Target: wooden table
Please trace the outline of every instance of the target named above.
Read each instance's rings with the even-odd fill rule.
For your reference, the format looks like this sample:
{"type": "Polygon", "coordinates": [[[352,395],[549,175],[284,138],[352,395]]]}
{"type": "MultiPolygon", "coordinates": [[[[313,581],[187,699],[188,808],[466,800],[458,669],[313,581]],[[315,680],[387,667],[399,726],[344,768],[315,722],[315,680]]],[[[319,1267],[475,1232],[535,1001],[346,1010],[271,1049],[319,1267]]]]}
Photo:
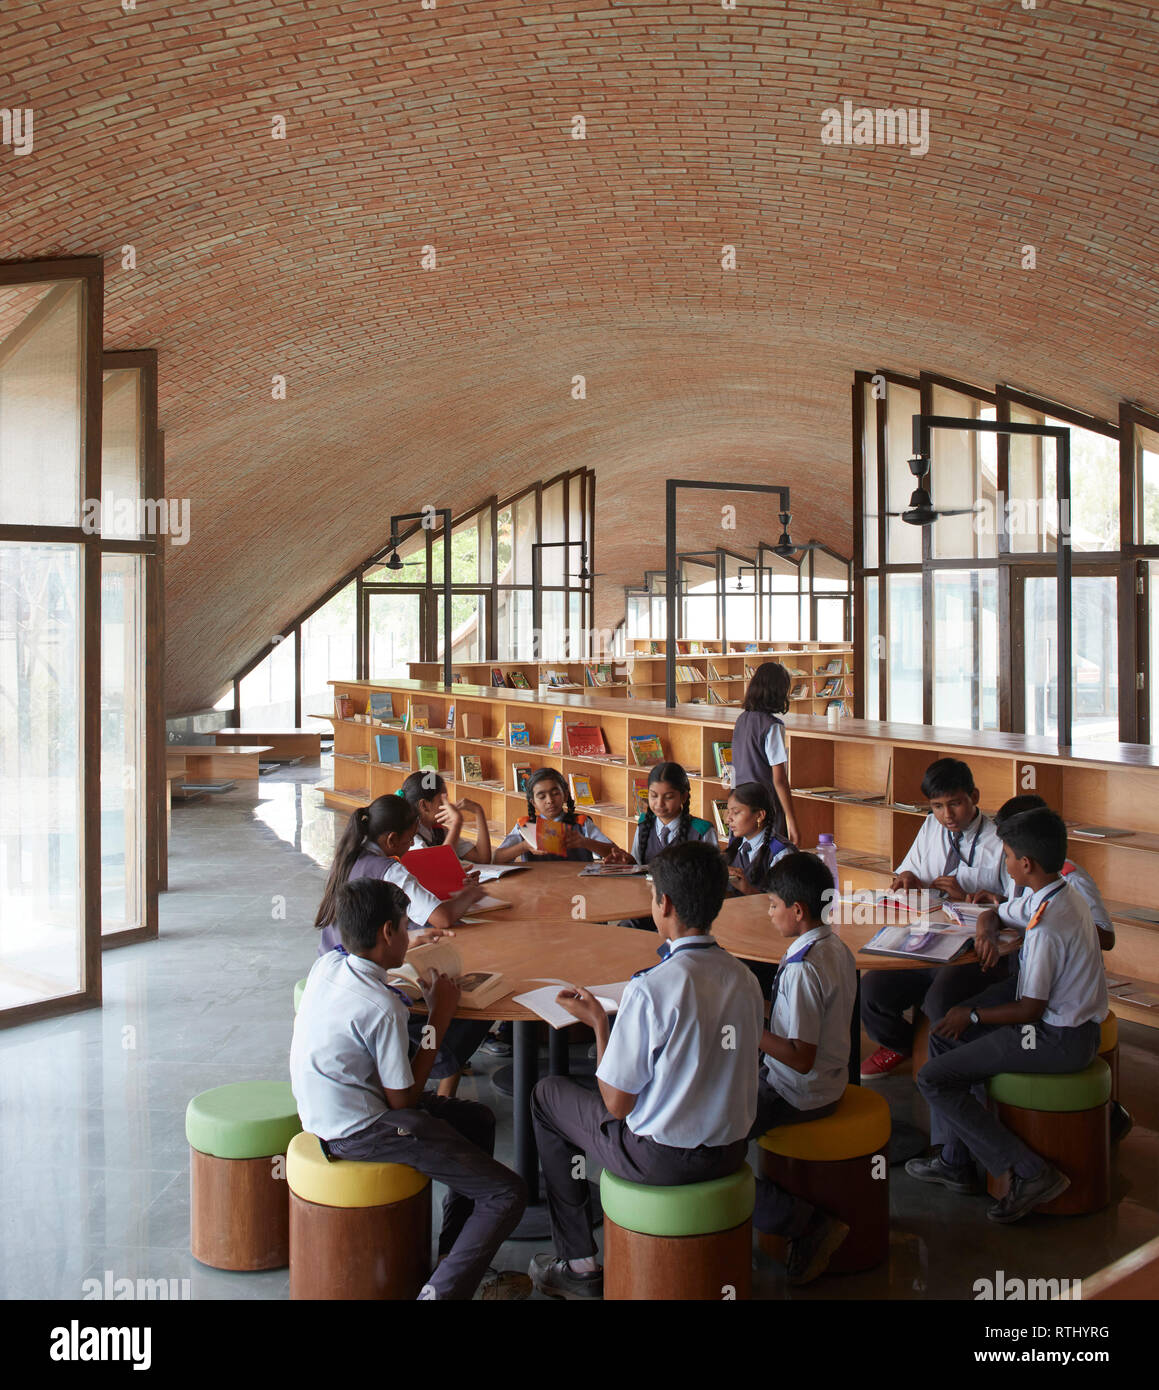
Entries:
{"type": "Polygon", "coordinates": [[[299,758],[314,762],[320,762],[322,731],[300,728],[274,728],[250,729],[231,727],[213,731],[217,745],[228,745],[240,738],[249,738],[267,744],[271,761],[284,761],[299,758]]]}
{"type": "Polygon", "coordinates": [[[199,745],[167,744],[166,757],[174,771],[182,771],[189,780],[239,779],[257,779],[260,774],[260,756],[270,751],[269,745],[199,745]]]}
{"type": "Polygon", "coordinates": [[[495,917],[527,921],[564,921],[611,922],[634,917],[650,917],[652,897],[651,885],[643,874],[620,877],[579,876],[583,865],[575,862],[538,863],[485,885],[489,895],[511,903],[511,908],[496,910],[495,917]]]}

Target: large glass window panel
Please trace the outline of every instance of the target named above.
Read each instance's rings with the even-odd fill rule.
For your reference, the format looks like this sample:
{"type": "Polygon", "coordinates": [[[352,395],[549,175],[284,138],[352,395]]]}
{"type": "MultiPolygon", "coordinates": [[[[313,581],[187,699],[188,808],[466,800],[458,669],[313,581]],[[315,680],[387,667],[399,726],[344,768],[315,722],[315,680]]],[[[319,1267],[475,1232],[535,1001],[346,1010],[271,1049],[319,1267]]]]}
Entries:
{"type": "MultiPolygon", "coordinates": [[[[1081,552],[1119,550],[1119,445],[1117,439],[1070,425],[1071,500],[1070,517],[1072,549],[1081,552]]],[[[1049,460],[1047,494],[1054,499],[1054,444],[1051,440],[1047,452],[1049,460]]],[[[1046,417],[1046,425],[1066,427],[1066,422],[1046,417]]],[[[1054,517],[1050,516],[1050,528],[1054,530],[1054,517]]]]}
{"type": "Polygon", "coordinates": [[[848,599],[822,596],[817,598],[816,606],[817,622],[817,630],[814,636],[817,641],[832,643],[839,643],[845,641],[845,616],[848,599]]]}
{"type": "Polygon", "coordinates": [[[1144,427],[1136,426],[1136,446],[1139,458],[1139,497],[1137,503],[1137,523],[1138,539],[1141,543],[1150,545],[1159,544],[1159,434],[1144,427]]]}
{"type": "Polygon", "coordinates": [[[540,655],[542,660],[560,660],[564,658],[565,638],[565,594],[561,591],[550,591],[541,593],[541,607],[543,627],[541,635],[541,648],[540,655]]]}
{"type": "Polygon", "coordinates": [[[384,593],[370,592],[365,595],[368,613],[368,679],[373,680],[409,677],[409,662],[421,660],[420,640],[422,605],[422,595],[415,593],[384,593]]]}
{"type": "MultiPolygon", "coordinates": [[[[931,495],[936,508],[957,511],[966,510],[967,514],[942,516],[931,529],[932,554],[936,558],[958,558],[993,557],[997,552],[995,515],[996,451],[994,436],[967,430],[939,429],[932,432],[931,495]]],[[[938,386],[932,387],[932,413],[970,419],[994,418],[994,408],[981,409],[976,398],[938,386]]]]}
{"type": "MultiPolygon", "coordinates": [[[[1118,741],[1118,724],[1116,579],[1112,576],[1075,576],[1072,581],[1072,734],[1075,741],[1118,741]]],[[[1056,586],[1054,575],[1027,577],[1024,592],[1025,711],[1026,733],[1048,735],[1057,733],[1057,629],[1056,586]]]]}
{"type": "Polygon", "coordinates": [[[878,532],[880,501],[878,493],[878,475],[876,420],[877,403],[874,398],[872,384],[866,383],[863,387],[863,444],[862,453],[864,470],[863,485],[863,565],[868,568],[876,567],[879,561],[878,552],[878,532]]]}
{"type": "Polygon", "coordinates": [[[592,654],[584,632],[583,611],[584,596],[573,591],[569,594],[567,642],[563,654],[566,659],[577,660],[592,654]]]}
{"type": "MultiPolygon", "coordinates": [[[[1054,526],[1050,528],[1048,535],[1044,526],[1043,503],[1046,471],[1051,473],[1050,496],[1054,496],[1053,472],[1055,460],[1053,442],[1034,436],[1011,436],[1009,440],[1008,495],[1004,508],[1009,550],[1013,553],[1034,553],[1044,550],[1054,551],[1054,526]],[[1049,469],[1044,468],[1044,457],[1049,465],[1049,469]]],[[[1009,411],[1011,422],[1042,424],[1043,416],[1017,405],[1012,405],[1009,411]]]]}
{"type": "Polygon", "coordinates": [[[881,643],[879,631],[879,578],[867,576],[864,581],[865,624],[864,633],[864,672],[855,672],[854,679],[862,682],[864,690],[864,714],[867,719],[880,719],[880,687],[879,683],[881,643]]]}
{"type": "Polygon", "coordinates": [[[242,727],[275,729],[295,727],[294,638],[288,635],[240,682],[240,723],[242,727]]]}
{"type": "Polygon", "coordinates": [[[1149,571],[1148,586],[1150,595],[1149,628],[1149,640],[1148,644],[1149,658],[1148,676],[1150,713],[1150,739],[1152,744],[1159,743],[1159,561],[1150,561],[1148,567],[1149,571]]]}
{"type": "Polygon", "coordinates": [[[886,717],[893,721],[923,724],[923,626],[922,577],[917,574],[888,576],[888,708],[886,717]]]}
{"type": "MultiPolygon", "coordinates": [[[[485,660],[486,611],[484,594],[477,592],[455,592],[452,596],[452,660],[458,662],[472,662],[485,660]]],[[[436,639],[437,660],[442,661],[444,648],[443,611],[443,594],[436,591],[436,610],[437,616],[436,639]]]]}
{"type": "Polygon", "coordinates": [[[753,641],[757,638],[756,577],[756,568],[753,560],[726,555],[724,561],[725,632],[730,643],[736,641],[753,641]]]}
{"type": "Polygon", "coordinates": [[[934,610],[934,725],[954,728],[985,729],[998,727],[997,683],[998,651],[997,576],[993,570],[936,571],[933,576],[934,610]]]}
{"type": "Polygon", "coordinates": [[[73,546],[0,541],[0,1008],[10,1008],[77,993],[84,989],[83,844],[81,833],[83,694],[81,676],[81,548],[73,546]]]}
{"type": "Polygon", "coordinates": [[[533,659],[533,597],[531,589],[499,589],[497,596],[496,630],[497,636],[497,656],[500,661],[521,661],[533,659]]]}
{"type": "MultiPolygon", "coordinates": [[[[0,286],[0,519],[9,524],[76,527],[82,520],[80,511],[81,461],[83,446],[82,356],[85,340],[83,316],[86,296],[83,281],[0,286]]],[[[96,531],[96,513],[87,513],[85,520],[96,531]]]]}
{"type": "Polygon", "coordinates": [[[102,503],[101,515],[102,535],[105,539],[140,539],[142,534],[142,516],[139,504],[143,497],[144,455],[140,396],[142,375],[138,368],[107,370],[103,375],[102,471],[101,483],[102,503]]]}
{"type": "MultiPolygon", "coordinates": [[[[905,510],[917,481],[909,471],[908,460],[912,454],[912,417],[920,412],[920,395],[916,389],[889,384],[887,388],[886,458],[887,507],[889,512],[899,514],[905,510]]],[[[890,515],[887,524],[887,564],[919,563],[922,557],[922,529],[902,521],[900,515],[890,515]]]]}
{"type": "Polygon", "coordinates": [[[509,506],[499,510],[497,516],[496,583],[501,586],[511,584],[514,579],[514,510],[509,506]]]}
{"type": "Polygon", "coordinates": [[[565,524],[564,518],[566,499],[563,480],[541,490],[542,535],[540,539],[547,548],[541,549],[541,583],[549,587],[563,587],[565,573],[573,575],[578,574],[580,565],[580,551],[578,545],[573,550],[563,547],[565,524]]]}
{"type": "Polygon", "coordinates": [[[800,640],[801,622],[798,594],[800,583],[799,569],[797,565],[776,555],[769,549],[762,547],[757,558],[763,567],[762,587],[766,594],[763,639],[773,645],[800,640]]]}
{"type": "Polygon", "coordinates": [[[531,492],[516,502],[515,513],[514,552],[516,584],[528,585],[533,582],[531,545],[537,541],[535,493],[531,492]]]}
{"type": "Polygon", "coordinates": [[[302,722],[304,728],[332,730],[332,722],[311,717],[334,708],[332,689],[328,684],[329,680],[347,679],[355,673],[357,644],[356,584],[352,581],[303,622],[300,628],[301,656],[302,722]]]}
{"type": "Polygon", "coordinates": [[[680,566],[682,599],[679,635],[683,638],[697,640],[711,640],[719,637],[716,568],[714,564],[703,564],[696,561],[682,560],[680,566]]]}
{"type": "Polygon", "coordinates": [[[146,783],[144,673],[144,562],[140,556],[107,554],[102,557],[101,614],[101,850],[102,932],[107,935],[145,926],[146,783]]]}

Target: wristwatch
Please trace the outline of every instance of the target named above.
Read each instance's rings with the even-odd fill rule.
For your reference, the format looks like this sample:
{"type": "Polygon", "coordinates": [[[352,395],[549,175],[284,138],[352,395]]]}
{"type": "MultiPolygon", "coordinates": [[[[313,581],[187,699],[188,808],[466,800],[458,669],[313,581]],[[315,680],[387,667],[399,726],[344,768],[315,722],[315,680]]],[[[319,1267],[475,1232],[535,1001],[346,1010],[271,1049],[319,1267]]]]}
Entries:
{"type": "Polygon", "coordinates": [[[971,1024],[976,1025],[980,1023],[979,1015],[976,1009],[971,1009],[969,1016],[971,1024]]]}

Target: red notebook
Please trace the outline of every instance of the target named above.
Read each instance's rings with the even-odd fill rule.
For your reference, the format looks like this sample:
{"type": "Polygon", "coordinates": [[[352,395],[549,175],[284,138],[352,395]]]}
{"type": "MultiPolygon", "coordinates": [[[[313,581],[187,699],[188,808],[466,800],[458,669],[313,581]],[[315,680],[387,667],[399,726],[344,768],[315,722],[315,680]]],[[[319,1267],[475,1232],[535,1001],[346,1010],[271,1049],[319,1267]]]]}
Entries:
{"type": "Polygon", "coordinates": [[[465,885],[465,872],[454,848],[445,844],[417,850],[411,850],[401,857],[400,862],[428,891],[444,901],[452,897],[465,885]]]}
{"type": "Polygon", "coordinates": [[[569,754],[573,756],[604,755],[607,751],[601,729],[597,726],[580,724],[568,724],[567,729],[567,741],[569,754]]]}

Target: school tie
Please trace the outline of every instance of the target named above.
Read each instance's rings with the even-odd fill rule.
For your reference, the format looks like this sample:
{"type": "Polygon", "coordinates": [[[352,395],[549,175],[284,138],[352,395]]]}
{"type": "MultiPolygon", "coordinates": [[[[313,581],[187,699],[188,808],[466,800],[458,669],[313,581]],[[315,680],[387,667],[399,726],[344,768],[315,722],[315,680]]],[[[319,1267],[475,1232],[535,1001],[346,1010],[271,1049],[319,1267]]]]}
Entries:
{"type": "Polygon", "coordinates": [[[964,832],[958,831],[950,833],[950,847],[947,854],[945,867],[942,873],[947,876],[954,873],[962,862],[960,848],[964,832]]]}
{"type": "Polygon", "coordinates": [[[739,853],[740,866],[743,871],[747,871],[749,863],[750,853],[750,844],[746,839],[742,844],[739,853]]]}

